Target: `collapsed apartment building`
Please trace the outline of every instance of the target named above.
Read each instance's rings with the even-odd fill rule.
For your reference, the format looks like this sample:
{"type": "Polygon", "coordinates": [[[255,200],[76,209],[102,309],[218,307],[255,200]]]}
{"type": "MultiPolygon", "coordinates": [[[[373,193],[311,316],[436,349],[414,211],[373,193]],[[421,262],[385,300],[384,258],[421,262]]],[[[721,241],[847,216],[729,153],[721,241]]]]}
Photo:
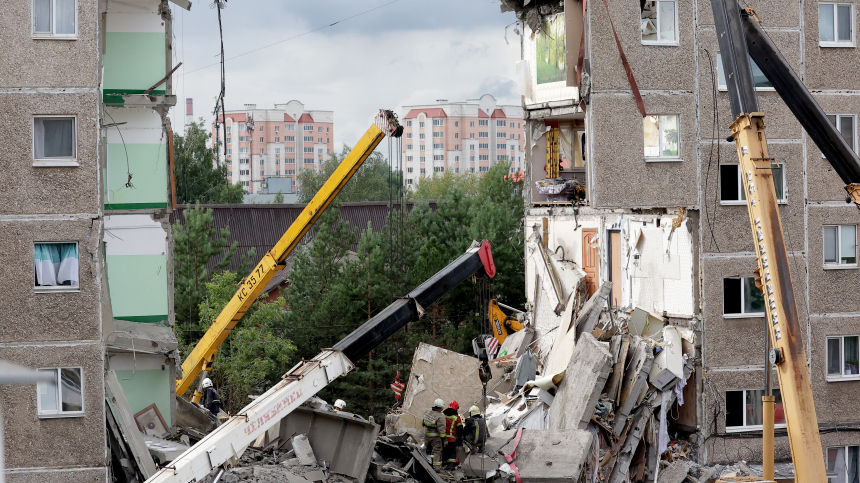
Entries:
{"type": "Polygon", "coordinates": [[[118,398],[105,398],[105,394],[123,394],[131,413],[159,414],[167,426],[173,425],[178,355],[173,334],[171,233],[166,214],[175,202],[170,193],[172,130],[167,113],[175,103],[170,77],[174,69],[171,8],[191,8],[188,0],[127,0],[120,2],[97,0],[15,0],[5,4],[3,38],[7,47],[0,83],[0,108],[7,138],[6,173],[0,190],[3,243],[9,257],[3,267],[7,283],[1,297],[8,316],[1,329],[0,357],[54,376],[55,383],[2,388],[7,454],[5,475],[9,481],[106,481],[119,434],[110,430],[118,398]]]}
{"type": "MultiPolygon", "coordinates": [[[[589,296],[605,281],[613,282],[608,303],[619,311],[645,320],[640,336],[673,326],[695,333],[694,369],[687,386],[695,388],[679,423],[688,431],[702,465],[742,460],[761,461],[761,398],[764,380],[766,330],[763,300],[753,282],[756,260],[734,144],[725,140],[731,119],[710,2],[646,1],[640,2],[502,1],[502,10],[515,10],[524,27],[517,77],[527,120],[526,172],[527,290],[538,338],[551,340],[557,324],[553,281],[544,267],[551,263],[565,272],[583,272],[589,296]],[[542,243],[548,262],[543,262],[538,245],[542,243]]],[[[759,104],[767,116],[771,155],[784,164],[775,179],[799,312],[806,323],[804,336],[822,442],[833,481],[848,481],[858,463],[858,417],[847,403],[858,390],[857,350],[860,331],[860,299],[841,295],[860,280],[856,244],[857,208],[846,202],[840,179],[754,65],[759,104]]],[[[858,2],[776,2],[757,0],[744,3],[755,10],[765,29],[854,149],[857,143],[856,121],[860,105],[857,78],[832,74],[856,62],[854,23],[858,2]],[[843,30],[841,43],[827,36],[834,28],[843,30]]],[[[777,383],[772,376],[777,401],[776,460],[790,458],[777,383]]]]}

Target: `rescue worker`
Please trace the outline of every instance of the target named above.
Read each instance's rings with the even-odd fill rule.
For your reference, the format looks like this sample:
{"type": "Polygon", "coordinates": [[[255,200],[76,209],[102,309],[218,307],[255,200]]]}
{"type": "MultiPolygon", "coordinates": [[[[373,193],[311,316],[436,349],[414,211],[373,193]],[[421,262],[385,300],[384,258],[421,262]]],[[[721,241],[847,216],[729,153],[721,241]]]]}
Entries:
{"type": "Polygon", "coordinates": [[[442,412],[444,402],[437,398],[434,402],[432,408],[425,413],[422,423],[425,437],[424,440],[425,450],[429,456],[432,452],[432,463],[435,470],[441,470],[442,461],[443,439],[445,435],[446,419],[442,412]]]}
{"type": "Polygon", "coordinates": [[[446,418],[445,435],[445,439],[442,458],[445,469],[452,470],[456,468],[457,460],[457,447],[462,446],[463,425],[463,421],[458,413],[459,405],[455,399],[449,405],[443,412],[446,418]]]}
{"type": "Polygon", "coordinates": [[[217,418],[220,408],[221,401],[220,400],[217,392],[214,388],[211,379],[205,378],[202,382],[202,387],[204,392],[202,399],[204,407],[217,418]]]}
{"type": "Polygon", "coordinates": [[[333,411],[342,411],[344,410],[346,405],[345,401],[344,401],[340,399],[336,400],[333,407],[333,411]]]}
{"type": "Polygon", "coordinates": [[[483,451],[484,445],[488,437],[488,432],[485,421],[477,406],[472,406],[469,410],[469,417],[466,419],[464,427],[464,440],[470,445],[476,448],[479,453],[483,451]]]}

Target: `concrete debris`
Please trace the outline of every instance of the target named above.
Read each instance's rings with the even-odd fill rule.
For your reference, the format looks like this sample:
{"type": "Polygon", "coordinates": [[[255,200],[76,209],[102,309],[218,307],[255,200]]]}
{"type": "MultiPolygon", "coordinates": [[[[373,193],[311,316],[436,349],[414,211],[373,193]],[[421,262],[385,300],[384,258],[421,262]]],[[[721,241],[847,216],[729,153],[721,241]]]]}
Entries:
{"type": "Polygon", "coordinates": [[[143,437],[145,444],[149,451],[153,459],[158,465],[163,466],[170,462],[189,448],[186,445],[153,436],[144,435],[143,437]]]}
{"type": "Polygon", "coordinates": [[[590,334],[586,333],[578,340],[567,368],[564,379],[559,386],[554,402],[550,409],[550,429],[586,429],[592,418],[595,406],[604,388],[613,362],[612,356],[606,347],[590,334]]]}
{"type": "Polygon", "coordinates": [[[592,432],[585,430],[576,430],[550,429],[546,430],[523,430],[519,445],[515,448],[516,452],[515,464],[524,483],[564,483],[577,481],[591,452],[592,440],[592,432]]]}
{"type": "Polygon", "coordinates": [[[315,466],[317,462],[315,455],[306,435],[300,434],[293,437],[291,441],[294,452],[299,461],[300,464],[307,466],[315,466]]]}

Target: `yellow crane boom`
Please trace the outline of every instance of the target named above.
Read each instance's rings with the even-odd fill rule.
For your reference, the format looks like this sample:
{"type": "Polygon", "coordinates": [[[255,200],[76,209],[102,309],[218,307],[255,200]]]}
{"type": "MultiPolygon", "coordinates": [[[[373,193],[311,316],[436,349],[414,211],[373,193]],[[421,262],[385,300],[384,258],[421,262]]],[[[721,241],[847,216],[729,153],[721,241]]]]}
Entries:
{"type": "MultiPolygon", "coordinates": [[[[180,395],[185,393],[201,372],[210,370],[218,349],[277,271],[284,268],[286,259],[299,243],[303,237],[386,135],[398,137],[402,134],[402,129],[392,111],[382,110],[377,116],[375,121],[291,225],[272,249],[265,254],[253,270],[243,281],[232,298],[182,364],[182,377],[176,381],[176,393],[180,395]]],[[[198,403],[201,396],[198,390],[192,400],[198,403]]]]}

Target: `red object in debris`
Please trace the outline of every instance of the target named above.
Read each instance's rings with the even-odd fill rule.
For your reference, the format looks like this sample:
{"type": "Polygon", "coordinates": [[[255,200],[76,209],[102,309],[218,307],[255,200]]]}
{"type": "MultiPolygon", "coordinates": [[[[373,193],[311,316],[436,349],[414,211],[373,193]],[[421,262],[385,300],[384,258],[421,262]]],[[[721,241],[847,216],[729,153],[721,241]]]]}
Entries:
{"type": "Polygon", "coordinates": [[[390,388],[394,391],[396,400],[400,400],[402,393],[405,388],[405,384],[400,381],[400,371],[398,371],[396,377],[395,382],[391,384],[390,388]]]}
{"type": "Polygon", "coordinates": [[[497,338],[493,337],[489,337],[486,341],[486,345],[487,351],[489,356],[494,356],[497,352],[499,347],[499,343],[497,338]]]}

